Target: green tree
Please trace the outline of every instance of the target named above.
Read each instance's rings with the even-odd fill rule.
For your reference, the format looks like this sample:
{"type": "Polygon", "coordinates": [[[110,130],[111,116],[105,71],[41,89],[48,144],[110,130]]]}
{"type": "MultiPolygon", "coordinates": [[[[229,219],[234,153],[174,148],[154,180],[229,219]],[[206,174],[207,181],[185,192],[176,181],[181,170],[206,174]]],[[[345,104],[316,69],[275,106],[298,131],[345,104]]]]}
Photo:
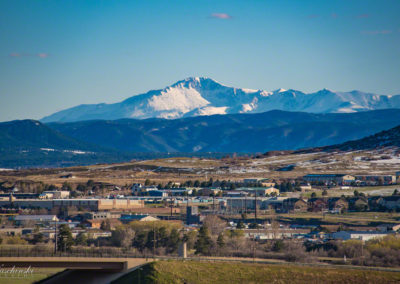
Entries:
{"type": "Polygon", "coordinates": [[[72,190],[72,186],[67,182],[65,182],[62,184],[62,188],[60,189],[67,191],[71,191],[72,190]]]}
{"type": "Polygon", "coordinates": [[[187,243],[187,249],[193,249],[196,242],[197,237],[197,233],[194,231],[190,231],[186,233],[185,233],[182,239],[183,241],[187,243]]]}
{"type": "Polygon", "coordinates": [[[77,185],[76,190],[81,192],[86,195],[88,190],[87,185],[83,184],[81,184],[81,183],[77,185]]]}
{"type": "Polygon", "coordinates": [[[178,250],[179,242],[180,242],[179,233],[177,229],[173,228],[170,233],[169,236],[167,244],[168,250],[169,253],[173,253],[177,251],[178,250]]]}
{"type": "Polygon", "coordinates": [[[256,223],[251,223],[249,226],[250,229],[255,229],[259,228],[259,225],[256,223]]]}
{"type": "Polygon", "coordinates": [[[168,240],[168,234],[166,229],[163,225],[162,227],[158,228],[158,231],[156,228],[156,237],[157,245],[163,247],[167,246],[168,240]]]}
{"type": "Polygon", "coordinates": [[[138,233],[135,237],[133,241],[133,246],[141,252],[143,252],[146,246],[146,241],[148,237],[146,232],[143,231],[143,232],[138,233]]]}
{"type": "Polygon", "coordinates": [[[111,229],[111,224],[109,219],[107,219],[103,221],[102,222],[100,226],[100,229],[104,231],[110,231],[111,229]]]}
{"type": "Polygon", "coordinates": [[[241,229],[245,228],[245,226],[242,220],[240,220],[237,224],[237,229],[241,229]]]}
{"type": "Polygon", "coordinates": [[[59,228],[58,239],[57,243],[58,247],[56,248],[60,251],[65,251],[63,252],[70,251],[72,246],[74,243],[72,235],[70,228],[67,224],[62,224],[59,228]]]}
{"type": "Polygon", "coordinates": [[[328,194],[327,190],[326,189],[322,192],[322,196],[327,196],[328,194]]]}
{"type": "Polygon", "coordinates": [[[33,237],[32,243],[35,244],[44,242],[44,235],[42,233],[38,232],[39,233],[35,233],[33,237]]]}
{"type": "Polygon", "coordinates": [[[195,254],[209,255],[211,254],[212,242],[209,231],[207,227],[203,225],[200,229],[199,231],[198,238],[195,244],[195,250],[196,248],[195,254]]]}
{"type": "Polygon", "coordinates": [[[272,250],[276,252],[281,252],[283,250],[284,246],[284,242],[282,240],[279,240],[275,241],[272,247],[272,250]]]}
{"type": "Polygon", "coordinates": [[[217,240],[217,244],[219,248],[221,248],[225,247],[226,243],[225,245],[224,233],[223,232],[219,234],[217,240]]]}
{"type": "Polygon", "coordinates": [[[87,244],[88,239],[86,234],[81,232],[81,233],[78,234],[75,241],[76,245],[86,246],[87,244]]]}
{"type": "Polygon", "coordinates": [[[317,196],[316,192],[312,192],[311,197],[312,198],[316,198],[317,196]]]}

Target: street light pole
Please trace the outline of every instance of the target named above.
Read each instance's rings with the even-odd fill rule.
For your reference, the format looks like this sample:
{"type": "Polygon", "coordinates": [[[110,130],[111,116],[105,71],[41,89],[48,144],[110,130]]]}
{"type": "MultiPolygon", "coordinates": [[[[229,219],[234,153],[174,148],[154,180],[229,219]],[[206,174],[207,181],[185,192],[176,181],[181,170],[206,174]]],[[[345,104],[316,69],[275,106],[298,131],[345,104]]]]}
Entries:
{"type": "Polygon", "coordinates": [[[57,220],[55,220],[55,228],[54,237],[55,241],[54,254],[56,254],[57,250],[57,220]]]}

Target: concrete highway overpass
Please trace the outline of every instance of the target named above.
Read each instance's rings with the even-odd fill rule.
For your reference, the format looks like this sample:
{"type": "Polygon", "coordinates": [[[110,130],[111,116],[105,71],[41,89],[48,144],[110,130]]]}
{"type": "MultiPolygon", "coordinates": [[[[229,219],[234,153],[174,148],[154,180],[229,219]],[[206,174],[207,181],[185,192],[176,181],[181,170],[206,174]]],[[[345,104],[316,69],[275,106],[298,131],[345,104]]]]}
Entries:
{"type": "Polygon", "coordinates": [[[82,283],[89,284],[91,283],[96,284],[109,283],[112,281],[117,279],[126,273],[130,272],[152,260],[150,259],[146,260],[145,258],[99,258],[77,257],[0,257],[0,264],[4,267],[11,267],[15,266],[17,268],[26,267],[30,267],[34,270],[36,268],[65,268],[66,270],[51,277],[39,282],[48,284],[53,283],[69,283],[78,284],[82,283]]]}

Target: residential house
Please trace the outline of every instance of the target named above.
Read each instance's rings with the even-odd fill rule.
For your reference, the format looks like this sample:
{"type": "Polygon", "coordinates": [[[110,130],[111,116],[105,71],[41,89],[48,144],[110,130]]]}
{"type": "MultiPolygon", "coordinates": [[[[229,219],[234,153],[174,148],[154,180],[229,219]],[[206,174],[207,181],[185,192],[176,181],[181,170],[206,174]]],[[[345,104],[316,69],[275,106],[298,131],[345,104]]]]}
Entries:
{"type": "Polygon", "coordinates": [[[283,201],[282,208],[283,212],[307,212],[308,208],[307,202],[301,199],[297,198],[289,198],[284,200],[283,201]]]}
{"type": "Polygon", "coordinates": [[[113,229],[119,225],[123,224],[117,219],[89,219],[82,222],[88,227],[94,229],[100,229],[101,227],[103,222],[108,222],[106,223],[110,224],[110,228],[113,229]]]}
{"type": "Polygon", "coordinates": [[[372,186],[375,185],[388,185],[395,184],[396,182],[396,176],[394,175],[355,175],[355,178],[356,182],[362,185],[372,186]]]}
{"type": "Polygon", "coordinates": [[[221,192],[221,188],[217,188],[212,187],[208,188],[203,188],[200,190],[200,194],[203,196],[209,196],[216,195],[221,192]]]}
{"type": "Polygon", "coordinates": [[[393,210],[400,209],[400,195],[395,195],[393,196],[386,196],[382,198],[379,202],[380,205],[387,210],[393,210]]]}
{"type": "Polygon", "coordinates": [[[353,176],[344,174],[309,174],[305,176],[304,175],[303,180],[310,183],[322,183],[328,185],[333,184],[342,185],[351,184],[355,179],[353,176]]]}
{"type": "Polygon", "coordinates": [[[345,198],[339,197],[328,198],[328,207],[330,211],[340,212],[338,213],[340,213],[348,210],[349,204],[348,202],[345,198]]]}
{"type": "Polygon", "coordinates": [[[307,201],[309,209],[309,211],[314,212],[319,212],[326,211],[328,208],[328,200],[325,198],[312,198],[307,201]]]}
{"type": "Polygon", "coordinates": [[[375,211],[380,211],[384,210],[384,208],[381,204],[383,197],[381,196],[371,196],[369,197],[368,198],[368,203],[370,210],[375,211]]]}
{"type": "Polygon", "coordinates": [[[128,223],[134,221],[159,221],[159,219],[155,217],[145,214],[122,214],[120,220],[120,221],[124,223],[128,223]]]}
{"type": "Polygon", "coordinates": [[[400,230],[400,224],[382,224],[378,226],[377,225],[378,230],[382,232],[396,232],[400,230]]]}
{"type": "Polygon", "coordinates": [[[256,194],[258,196],[267,196],[272,194],[275,195],[279,195],[280,192],[279,189],[277,189],[273,187],[242,187],[235,190],[239,191],[246,192],[252,195],[256,194]]]}
{"type": "Polygon", "coordinates": [[[355,211],[365,211],[369,209],[369,205],[368,200],[366,197],[362,196],[360,197],[353,197],[348,200],[349,204],[349,209],[355,211]]]}

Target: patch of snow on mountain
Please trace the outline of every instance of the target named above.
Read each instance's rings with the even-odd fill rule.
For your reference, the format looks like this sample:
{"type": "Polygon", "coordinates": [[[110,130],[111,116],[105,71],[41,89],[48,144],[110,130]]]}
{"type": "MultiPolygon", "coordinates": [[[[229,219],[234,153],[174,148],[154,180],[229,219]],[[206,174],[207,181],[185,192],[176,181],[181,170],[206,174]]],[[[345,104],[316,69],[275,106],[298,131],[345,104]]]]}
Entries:
{"type": "Polygon", "coordinates": [[[175,110],[182,111],[180,112],[184,113],[198,107],[206,106],[210,103],[202,97],[200,93],[196,90],[191,88],[187,89],[183,88],[170,88],[165,91],[161,92],[161,95],[157,96],[153,96],[148,102],[148,106],[152,108],[156,111],[175,110]]]}
{"type": "Polygon", "coordinates": [[[245,93],[249,94],[258,92],[260,90],[250,89],[242,88],[241,90],[245,93]]]}
{"type": "Polygon", "coordinates": [[[217,107],[208,106],[198,109],[197,114],[197,115],[202,116],[212,115],[219,114],[226,114],[227,112],[227,107],[217,107]]]}

